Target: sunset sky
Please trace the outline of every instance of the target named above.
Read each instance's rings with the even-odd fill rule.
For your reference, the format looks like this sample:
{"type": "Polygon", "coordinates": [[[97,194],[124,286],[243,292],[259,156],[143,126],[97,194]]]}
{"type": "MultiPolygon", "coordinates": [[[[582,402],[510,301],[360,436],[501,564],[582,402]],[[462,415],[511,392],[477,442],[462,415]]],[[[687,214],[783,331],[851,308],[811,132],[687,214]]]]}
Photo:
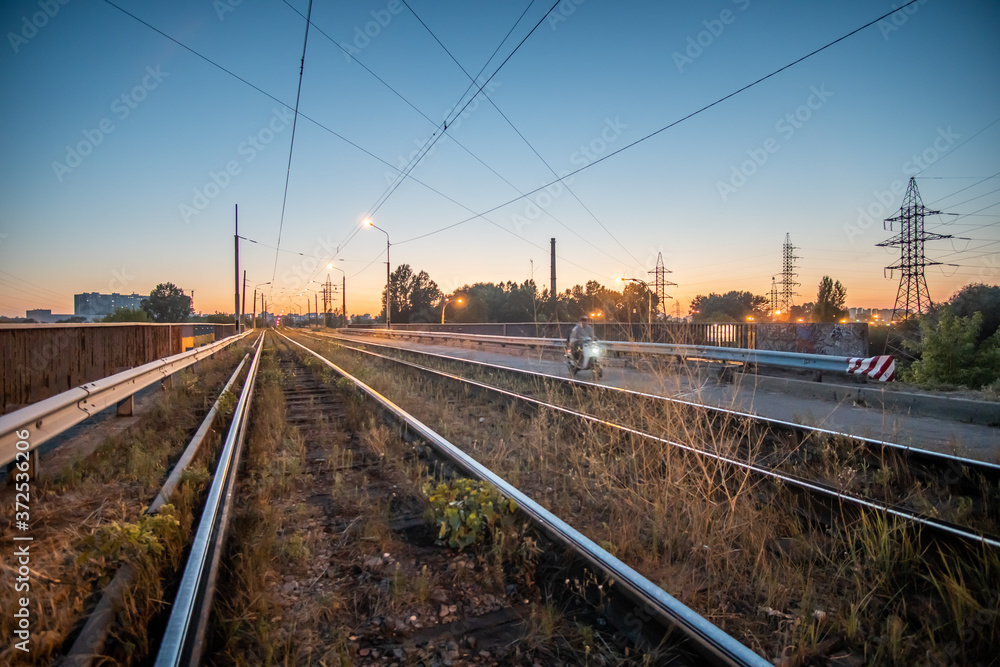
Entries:
{"type": "Polygon", "coordinates": [[[927,243],[927,256],[947,264],[926,269],[931,297],[942,301],[968,282],[1000,283],[1000,3],[990,0],[924,0],[685,120],[690,115],[885,14],[903,2],[717,0],[699,3],[499,0],[360,0],[313,3],[289,172],[290,145],[308,7],[307,0],[224,0],[192,2],[157,0],[17,0],[1,4],[2,170],[0,182],[0,315],[22,316],[33,307],[71,314],[74,292],[145,292],[167,280],[194,294],[198,312],[233,311],[233,206],[240,209],[241,257],[250,285],[269,291],[275,311],[307,303],[298,292],[326,278],[330,261],[346,272],[348,312],[376,314],[385,278],[385,234],[360,225],[367,216],[390,235],[392,268],[404,263],[428,272],[445,293],[477,281],[549,281],[549,238],[556,237],[559,290],[593,279],[618,290],[617,276],[646,278],[662,252],[684,314],[693,295],[740,289],[766,295],[780,268],[785,233],[798,248],[799,303],[813,300],[823,274],[844,282],[850,306],[892,307],[899,279],[882,275],[900,251],[875,245],[893,235],[881,221],[897,213],[908,178],[915,175],[925,205],[955,215],[927,217],[926,229],[962,238],[927,243]],[[387,188],[421,145],[440,135],[431,152],[386,199],[387,188]],[[475,91],[462,68],[486,86],[456,118],[475,91]],[[581,168],[565,183],[527,194],[581,168]]]}

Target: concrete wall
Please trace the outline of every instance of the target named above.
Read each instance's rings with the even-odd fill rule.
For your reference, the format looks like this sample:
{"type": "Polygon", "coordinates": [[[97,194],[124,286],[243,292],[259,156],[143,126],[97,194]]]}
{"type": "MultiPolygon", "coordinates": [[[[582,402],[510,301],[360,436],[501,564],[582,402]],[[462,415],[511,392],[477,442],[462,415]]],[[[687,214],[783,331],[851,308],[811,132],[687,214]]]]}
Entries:
{"type": "Polygon", "coordinates": [[[868,323],[761,323],[757,325],[756,349],[855,357],[867,357],[869,353],[868,323]]]}

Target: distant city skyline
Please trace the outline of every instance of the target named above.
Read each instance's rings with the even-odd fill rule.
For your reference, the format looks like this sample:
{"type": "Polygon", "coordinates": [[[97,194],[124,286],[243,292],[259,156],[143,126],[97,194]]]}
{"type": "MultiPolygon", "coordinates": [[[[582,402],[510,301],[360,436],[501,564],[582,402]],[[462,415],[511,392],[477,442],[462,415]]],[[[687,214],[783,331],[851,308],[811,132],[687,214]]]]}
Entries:
{"type": "Polygon", "coordinates": [[[349,312],[378,314],[385,281],[386,236],[361,224],[369,216],[388,234],[392,269],[403,263],[427,272],[447,294],[468,283],[535,280],[540,289],[548,285],[548,238],[557,237],[559,291],[592,279],[617,290],[616,277],[647,279],[661,252],[684,314],[693,296],[738,289],[766,296],[780,270],[785,233],[798,249],[798,303],[813,301],[822,275],[845,283],[849,306],[892,308],[900,275],[882,276],[900,252],[875,246],[895,234],[881,223],[898,210],[908,179],[915,175],[925,205],[945,213],[927,218],[927,229],[957,238],[927,244],[927,256],[943,264],[926,269],[931,298],[941,303],[968,282],[1000,283],[1000,4],[986,0],[919,1],[726,100],[732,93],[893,10],[893,4],[848,0],[834,4],[726,0],[692,5],[563,1],[556,6],[474,0],[461,4],[389,0],[314,5],[299,92],[307,2],[54,3],[16,0],[0,6],[0,66],[5,104],[0,209],[0,315],[22,317],[29,308],[71,312],[74,292],[144,292],[170,281],[192,294],[200,312],[232,312],[234,207],[239,205],[241,268],[248,271],[248,311],[254,286],[267,291],[273,311],[289,310],[298,291],[345,270],[349,312]],[[391,189],[399,169],[431,147],[406,181],[391,189]],[[471,100],[470,75],[483,87],[471,100]]]}

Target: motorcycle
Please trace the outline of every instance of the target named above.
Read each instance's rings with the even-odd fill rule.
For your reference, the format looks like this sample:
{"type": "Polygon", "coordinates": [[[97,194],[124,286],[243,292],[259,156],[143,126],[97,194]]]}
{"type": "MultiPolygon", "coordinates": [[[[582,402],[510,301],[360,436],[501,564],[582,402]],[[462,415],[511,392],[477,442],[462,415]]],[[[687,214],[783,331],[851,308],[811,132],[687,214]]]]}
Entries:
{"type": "Polygon", "coordinates": [[[600,360],[603,352],[603,350],[599,342],[590,338],[586,338],[581,341],[580,359],[578,359],[574,356],[572,346],[567,346],[565,354],[565,360],[571,377],[575,377],[578,372],[588,370],[592,371],[595,379],[601,379],[603,372],[600,360]]]}

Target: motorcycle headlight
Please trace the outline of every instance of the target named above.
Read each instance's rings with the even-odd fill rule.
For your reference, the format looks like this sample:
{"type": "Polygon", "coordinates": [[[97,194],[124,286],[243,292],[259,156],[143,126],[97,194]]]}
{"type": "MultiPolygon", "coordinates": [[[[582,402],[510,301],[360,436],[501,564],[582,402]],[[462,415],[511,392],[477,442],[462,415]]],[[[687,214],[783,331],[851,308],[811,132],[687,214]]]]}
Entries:
{"type": "Polygon", "coordinates": [[[592,349],[592,354],[597,355],[599,354],[600,350],[601,349],[597,346],[594,346],[592,349]]]}

